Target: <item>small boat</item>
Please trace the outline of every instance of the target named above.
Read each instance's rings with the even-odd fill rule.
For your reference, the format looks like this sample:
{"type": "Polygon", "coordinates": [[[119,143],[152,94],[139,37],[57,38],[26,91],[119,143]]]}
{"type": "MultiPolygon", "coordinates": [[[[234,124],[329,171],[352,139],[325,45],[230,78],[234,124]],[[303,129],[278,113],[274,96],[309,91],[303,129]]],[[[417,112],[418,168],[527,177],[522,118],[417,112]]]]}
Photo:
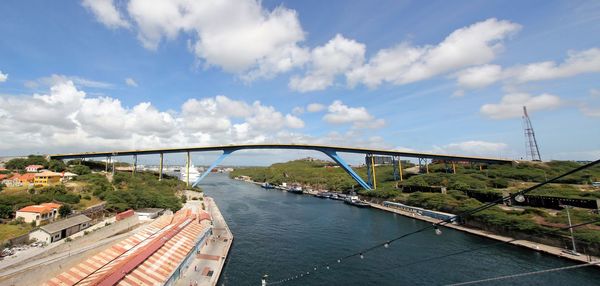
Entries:
{"type": "Polygon", "coordinates": [[[313,196],[320,198],[329,198],[333,195],[331,193],[325,192],[320,192],[316,194],[313,196]]]}
{"type": "Polygon", "coordinates": [[[351,205],[353,205],[362,208],[369,207],[371,206],[367,203],[360,201],[357,196],[350,196],[344,200],[344,203],[351,205]]]}
{"type": "Polygon", "coordinates": [[[262,188],[267,189],[273,189],[276,187],[267,182],[264,183],[262,183],[261,186],[262,188]]]}
{"type": "Polygon", "coordinates": [[[303,194],[303,192],[302,187],[298,186],[294,186],[294,187],[289,188],[288,187],[287,192],[299,194],[303,194]]]}

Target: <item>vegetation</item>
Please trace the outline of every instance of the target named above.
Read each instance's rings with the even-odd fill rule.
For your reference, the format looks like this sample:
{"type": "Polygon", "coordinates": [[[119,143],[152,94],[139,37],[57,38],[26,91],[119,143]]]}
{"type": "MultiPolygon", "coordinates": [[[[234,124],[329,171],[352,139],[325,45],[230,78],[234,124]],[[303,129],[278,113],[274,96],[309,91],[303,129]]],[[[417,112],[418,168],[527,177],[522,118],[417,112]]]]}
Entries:
{"type": "MultiPolygon", "coordinates": [[[[491,165],[487,166],[471,165],[455,165],[457,174],[453,174],[452,164],[437,163],[428,165],[429,173],[415,175],[403,170],[404,179],[401,183],[394,180],[392,166],[376,166],[377,189],[373,191],[359,190],[360,195],[373,198],[398,201],[413,206],[452,213],[460,213],[479,206],[483,203],[474,197],[487,201],[499,197],[504,193],[517,191],[580,166],[582,163],[558,161],[545,163],[520,163],[513,165],[491,165]],[[420,188],[428,191],[412,192],[420,188]],[[447,190],[446,194],[441,193],[442,187],[447,190]],[[406,187],[411,190],[405,192],[406,187]]],[[[283,182],[309,185],[313,188],[344,192],[361,189],[341,168],[332,167],[334,163],[325,161],[298,160],[285,163],[275,164],[268,167],[256,167],[236,169],[230,176],[249,176],[255,181],[279,184],[283,182]]],[[[526,207],[518,211],[508,210],[495,206],[465,219],[466,223],[485,227],[501,233],[514,233],[537,234],[547,231],[551,227],[564,227],[567,220],[565,210],[559,211],[557,215],[551,215],[549,211],[538,208],[526,207]]],[[[600,180],[600,167],[595,167],[563,178],[556,184],[549,184],[529,194],[565,198],[590,199],[600,198],[600,190],[591,187],[591,182],[600,180]]],[[[576,229],[576,236],[587,242],[600,243],[600,227],[593,226],[576,229]]],[[[574,224],[599,218],[598,214],[582,209],[573,209],[571,215],[574,224]]],[[[354,170],[366,179],[366,171],[364,167],[354,170]]],[[[403,163],[404,168],[413,167],[403,163]]]]}
{"type": "Polygon", "coordinates": [[[111,184],[104,175],[98,174],[88,174],[77,177],[76,181],[85,182],[83,192],[88,195],[91,194],[107,202],[107,209],[115,211],[123,211],[128,209],[149,208],[167,208],[175,211],[181,208],[181,199],[176,194],[185,188],[185,184],[177,179],[165,178],[161,181],[158,181],[154,173],[141,172],[134,175],[133,177],[131,173],[116,173],[111,184]]]}
{"type": "Polygon", "coordinates": [[[22,224],[0,224],[0,242],[16,237],[23,235],[31,231],[32,227],[30,224],[20,223],[22,224]]]}
{"type": "Polygon", "coordinates": [[[43,168],[48,168],[49,163],[43,156],[35,155],[30,155],[26,158],[17,158],[9,160],[5,165],[5,168],[9,169],[18,170],[23,170],[29,165],[41,165],[45,167],[43,168]]]}
{"type": "Polygon", "coordinates": [[[63,218],[68,216],[72,213],[72,209],[70,205],[66,204],[64,204],[59,208],[58,212],[60,216],[61,217],[63,218]]]}

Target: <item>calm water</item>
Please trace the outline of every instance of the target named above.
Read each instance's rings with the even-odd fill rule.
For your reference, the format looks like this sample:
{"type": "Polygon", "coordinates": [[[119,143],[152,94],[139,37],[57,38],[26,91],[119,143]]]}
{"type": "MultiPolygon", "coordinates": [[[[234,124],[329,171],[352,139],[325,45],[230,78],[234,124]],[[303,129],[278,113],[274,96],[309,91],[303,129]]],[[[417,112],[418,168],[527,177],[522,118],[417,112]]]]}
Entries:
{"type": "MultiPolygon", "coordinates": [[[[260,277],[267,272],[273,281],[288,277],[291,273],[312,272],[308,277],[279,285],[440,285],[515,273],[572,265],[569,261],[512,246],[495,246],[479,251],[404,267],[393,267],[417,259],[441,255],[459,250],[481,246],[496,242],[449,229],[444,229],[440,237],[429,231],[393,243],[388,249],[380,249],[366,254],[364,259],[351,258],[340,264],[332,264],[330,270],[321,269],[313,273],[312,268],[317,263],[328,262],[372,245],[423,227],[427,223],[373,209],[362,209],[341,203],[343,202],[287,193],[275,190],[265,190],[252,184],[232,180],[223,174],[211,174],[202,182],[202,187],[208,195],[215,199],[235,237],[234,242],[219,285],[260,285],[260,277]]],[[[600,285],[600,269],[590,267],[508,280],[485,285],[600,285]]]]}

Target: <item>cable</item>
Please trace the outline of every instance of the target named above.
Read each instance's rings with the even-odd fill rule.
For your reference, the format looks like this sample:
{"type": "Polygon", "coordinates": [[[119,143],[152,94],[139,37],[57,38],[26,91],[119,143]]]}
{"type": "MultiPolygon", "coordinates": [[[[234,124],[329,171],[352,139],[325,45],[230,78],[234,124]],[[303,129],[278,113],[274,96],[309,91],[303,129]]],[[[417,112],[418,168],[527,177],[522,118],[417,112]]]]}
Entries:
{"type": "MultiPolygon", "coordinates": [[[[599,163],[600,163],[600,159],[583,165],[548,180],[507,196],[499,198],[491,202],[489,202],[473,209],[460,213],[453,217],[445,219],[422,228],[402,235],[382,243],[377,244],[373,246],[352,254],[347,255],[336,260],[335,262],[339,263],[343,260],[354,257],[359,256],[363,258],[365,253],[372,251],[380,247],[388,247],[391,243],[399,240],[425,231],[431,229],[438,229],[438,227],[455,221],[460,218],[464,218],[476,213],[492,207],[499,203],[510,199],[514,199],[517,196],[526,194],[536,189],[572,174],[591,167],[599,163]]],[[[269,285],[275,285],[287,282],[288,281],[302,278],[306,276],[310,276],[310,271],[303,271],[296,275],[290,275],[290,277],[273,282],[269,282],[269,285]]],[[[313,267],[313,270],[324,268],[329,269],[329,265],[335,263],[332,262],[313,267]]]]}
{"type": "Polygon", "coordinates": [[[586,267],[600,264],[600,260],[595,262],[591,262],[589,263],[570,266],[554,268],[536,271],[522,273],[509,275],[501,276],[490,278],[465,282],[450,284],[446,284],[446,286],[450,286],[467,285],[480,283],[484,282],[488,282],[515,278],[528,276],[548,273],[573,269],[586,267]]]}

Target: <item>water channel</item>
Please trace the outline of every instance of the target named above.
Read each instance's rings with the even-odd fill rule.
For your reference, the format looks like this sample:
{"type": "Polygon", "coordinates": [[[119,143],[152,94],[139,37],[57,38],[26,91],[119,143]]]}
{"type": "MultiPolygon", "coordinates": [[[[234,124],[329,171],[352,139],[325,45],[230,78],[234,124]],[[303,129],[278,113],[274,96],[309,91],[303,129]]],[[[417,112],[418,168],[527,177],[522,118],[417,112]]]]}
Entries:
{"type": "MultiPolygon", "coordinates": [[[[365,255],[364,260],[357,257],[336,263],[337,258],[426,226],[425,222],[374,209],[361,209],[338,201],[288,193],[277,190],[265,190],[253,184],[229,179],[226,174],[211,174],[200,183],[207,195],[214,197],[235,237],[232,249],[218,285],[260,285],[260,277],[267,273],[272,281],[278,280],[307,271],[312,272],[309,276],[278,285],[442,285],[523,272],[533,271],[576,264],[562,259],[509,245],[494,246],[470,253],[403,267],[397,266],[413,261],[495,243],[495,241],[449,229],[443,229],[443,234],[438,236],[432,231],[424,232],[395,242],[388,249],[382,248],[365,255]],[[314,265],[331,262],[330,270],[320,269],[313,271],[314,265]]],[[[477,285],[600,285],[600,269],[593,266],[584,268],[488,283],[477,285]]]]}

